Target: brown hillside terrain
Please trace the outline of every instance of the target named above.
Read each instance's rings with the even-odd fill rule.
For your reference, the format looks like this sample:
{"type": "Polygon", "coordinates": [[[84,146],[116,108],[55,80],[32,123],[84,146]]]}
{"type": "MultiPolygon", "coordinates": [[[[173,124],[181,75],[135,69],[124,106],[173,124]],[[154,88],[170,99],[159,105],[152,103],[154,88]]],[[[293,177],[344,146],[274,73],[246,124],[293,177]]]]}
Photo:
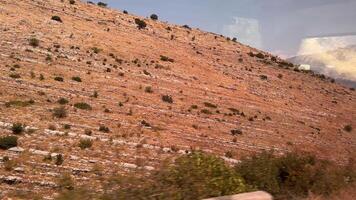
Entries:
{"type": "MultiPolygon", "coordinates": [[[[273,150],[277,153],[284,153],[295,149],[315,153],[318,157],[333,160],[342,163],[351,157],[356,148],[355,130],[348,132],[343,129],[347,124],[356,129],[356,93],[340,85],[307,73],[295,71],[280,59],[273,56],[218,35],[149,19],[144,19],[148,27],[139,30],[135,22],[135,16],[99,6],[78,2],[73,5],[59,0],[24,0],[18,1],[0,0],[0,136],[13,135],[11,128],[13,123],[21,123],[26,125],[25,131],[19,135],[19,152],[0,150],[0,191],[10,192],[14,190],[25,189],[53,196],[50,192],[55,186],[58,176],[63,173],[71,173],[79,183],[87,183],[88,179],[99,180],[102,174],[107,175],[129,171],[138,168],[147,171],[154,169],[161,160],[183,154],[193,149],[200,149],[223,157],[229,162],[235,162],[242,156],[265,150],[273,150]],[[62,97],[69,101],[64,107],[67,113],[65,118],[58,118],[53,115],[55,109],[62,106],[57,102],[62,97]],[[17,162],[13,170],[5,170],[2,160],[5,155],[17,162]],[[82,139],[93,140],[92,148],[81,149],[78,144],[82,139]],[[57,167],[55,160],[57,154],[62,154],[65,162],[57,167]],[[92,109],[83,110],[74,105],[83,102],[89,104],[92,109]],[[51,20],[51,16],[59,16],[63,22],[51,20]],[[81,82],[75,81],[71,77],[80,77],[81,82]],[[33,37],[39,40],[38,47],[33,37]]],[[[97,185],[94,180],[90,184],[97,185]]],[[[92,187],[99,191],[100,187],[92,187]]]]}

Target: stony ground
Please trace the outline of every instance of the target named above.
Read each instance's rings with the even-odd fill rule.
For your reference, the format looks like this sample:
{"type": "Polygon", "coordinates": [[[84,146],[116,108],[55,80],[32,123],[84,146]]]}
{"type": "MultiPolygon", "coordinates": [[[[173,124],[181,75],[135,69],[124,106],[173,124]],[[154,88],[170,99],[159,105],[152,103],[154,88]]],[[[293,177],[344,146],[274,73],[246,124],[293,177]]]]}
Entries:
{"type": "Polygon", "coordinates": [[[102,177],[134,170],[149,172],[163,160],[198,149],[219,155],[228,162],[234,163],[242,156],[265,150],[273,150],[277,153],[284,153],[295,149],[314,153],[320,157],[342,163],[352,156],[356,148],[356,138],[355,131],[348,132],[343,129],[348,124],[356,129],[356,95],[355,91],[309,73],[296,71],[282,60],[271,55],[233,41],[221,36],[186,27],[145,19],[147,27],[139,30],[135,23],[135,16],[99,6],[78,2],[72,5],[68,1],[52,0],[24,0],[18,1],[0,0],[0,136],[12,135],[11,126],[15,123],[26,124],[25,132],[19,136],[19,148],[0,150],[0,196],[28,190],[44,194],[49,199],[55,195],[51,193],[56,187],[56,181],[63,172],[71,173],[77,182],[92,184],[99,192],[98,182],[102,177]],[[67,115],[63,118],[54,117],[53,110],[61,106],[57,101],[62,98],[68,99],[68,104],[64,105],[67,115]],[[6,155],[16,163],[12,170],[5,170],[3,159],[6,155]],[[94,141],[91,148],[81,149],[78,144],[83,139],[94,141]],[[76,103],[88,103],[92,109],[83,110],[76,107],[76,103]],[[64,161],[61,165],[54,164],[58,154],[63,155],[64,161]],[[172,103],[161,100],[166,94],[171,97],[172,103]],[[34,37],[39,40],[38,46],[30,44],[34,37]],[[52,20],[51,16],[59,16],[63,22],[52,20]],[[72,77],[80,77],[81,82],[75,81],[72,77]],[[57,81],[59,76],[64,81],[57,81]],[[110,130],[102,130],[104,126],[110,130]]]}

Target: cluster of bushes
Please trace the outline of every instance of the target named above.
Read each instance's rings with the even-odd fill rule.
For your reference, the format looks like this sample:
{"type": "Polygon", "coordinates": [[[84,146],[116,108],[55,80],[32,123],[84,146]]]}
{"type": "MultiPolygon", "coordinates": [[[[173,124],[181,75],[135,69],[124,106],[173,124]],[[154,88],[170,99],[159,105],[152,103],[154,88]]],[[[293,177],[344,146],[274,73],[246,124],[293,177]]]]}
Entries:
{"type": "MultiPolygon", "coordinates": [[[[314,194],[327,196],[344,188],[356,180],[356,173],[353,165],[343,166],[337,166],[330,162],[317,159],[313,156],[295,153],[291,153],[278,157],[270,153],[263,153],[244,159],[234,167],[229,166],[221,159],[215,156],[209,155],[199,152],[195,152],[183,156],[175,160],[174,164],[165,163],[158,170],[150,174],[142,176],[135,174],[123,176],[113,177],[104,184],[104,193],[97,196],[97,199],[104,199],[108,200],[121,199],[162,199],[193,200],[234,194],[259,190],[264,190],[274,195],[275,199],[301,199],[307,197],[310,191],[314,194]]],[[[59,199],[65,196],[70,199],[78,194],[82,199],[88,195],[99,195],[88,192],[90,191],[85,192],[81,189],[76,190],[72,184],[74,190],[68,191],[64,191],[60,194],[59,199]]],[[[231,156],[231,152],[227,152],[225,156],[231,156]]]]}

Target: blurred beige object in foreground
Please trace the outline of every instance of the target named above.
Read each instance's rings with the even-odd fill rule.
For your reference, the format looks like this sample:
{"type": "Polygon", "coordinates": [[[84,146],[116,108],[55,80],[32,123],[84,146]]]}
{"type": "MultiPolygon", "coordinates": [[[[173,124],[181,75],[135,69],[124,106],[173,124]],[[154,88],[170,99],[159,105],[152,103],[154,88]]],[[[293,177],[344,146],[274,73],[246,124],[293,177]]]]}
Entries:
{"type": "Polygon", "coordinates": [[[273,200],[273,198],[269,193],[262,191],[255,191],[257,192],[245,193],[229,196],[217,197],[206,199],[203,200],[273,200]]]}

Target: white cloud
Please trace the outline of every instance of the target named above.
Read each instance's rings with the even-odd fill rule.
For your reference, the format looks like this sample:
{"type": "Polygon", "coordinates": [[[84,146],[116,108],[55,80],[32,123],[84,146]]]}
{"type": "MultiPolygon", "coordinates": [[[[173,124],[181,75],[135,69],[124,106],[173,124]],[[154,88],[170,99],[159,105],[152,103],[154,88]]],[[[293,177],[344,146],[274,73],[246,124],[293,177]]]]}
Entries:
{"type": "Polygon", "coordinates": [[[239,40],[238,41],[256,48],[262,48],[262,42],[259,24],[259,21],[255,19],[243,18],[238,17],[234,17],[235,22],[234,23],[229,25],[225,25],[223,28],[223,34],[232,38],[235,37],[239,40]]]}

